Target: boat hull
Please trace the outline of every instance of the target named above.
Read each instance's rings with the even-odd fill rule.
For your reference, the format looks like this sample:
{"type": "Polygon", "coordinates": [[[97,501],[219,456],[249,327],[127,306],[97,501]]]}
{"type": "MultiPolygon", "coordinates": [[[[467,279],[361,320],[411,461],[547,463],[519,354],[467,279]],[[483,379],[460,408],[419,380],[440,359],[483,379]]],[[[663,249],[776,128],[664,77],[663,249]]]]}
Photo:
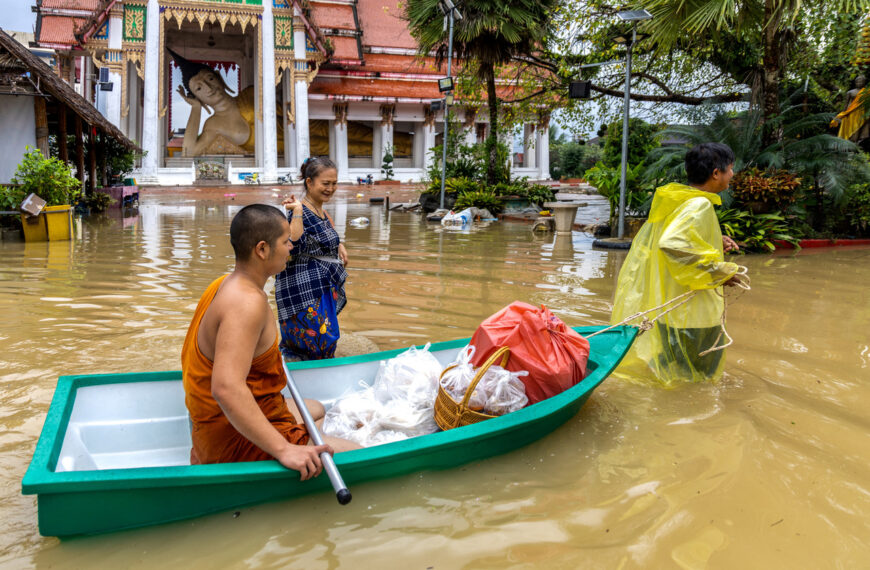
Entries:
{"type": "MultiPolygon", "coordinates": [[[[130,382],[179,382],[181,372],[165,372],[61,377],[30,466],[22,483],[23,494],[37,494],[40,534],[59,537],[107,532],[179,520],[263,502],[286,499],[331,488],[326,475],[302,483],[297,473],[284,468],[274,461],[224,464],[73,471],[59,472],[56,468],[77,391],[83,387],[130,382]]],[[[594,390],[615,368],[637,334],[635,328],[621,327],[590,339],[591,351],[588,374],[582,382],[563,393],[514,413],[473,425],[373,447],[337,454],[334,459],[348,487],[364,481],[382,479],[417,471],[449,468],[516,449],[547,435],[576,414],[594,390]]],[[[401,352],[397,350],[345,358],[288,365],[292,373],[305,377],[306,372],[323,374],[349,365],[372,366],[401,352]]],[[[432,344],[431,351],[460,349],[469,339],[432,344]]],[[[306,397],[318,397],[316,384],[306,389],[304,382],[300,389],[306,397]]],[[[577,332],[588,335],[601,327],[580,327],[577,332]]]]}

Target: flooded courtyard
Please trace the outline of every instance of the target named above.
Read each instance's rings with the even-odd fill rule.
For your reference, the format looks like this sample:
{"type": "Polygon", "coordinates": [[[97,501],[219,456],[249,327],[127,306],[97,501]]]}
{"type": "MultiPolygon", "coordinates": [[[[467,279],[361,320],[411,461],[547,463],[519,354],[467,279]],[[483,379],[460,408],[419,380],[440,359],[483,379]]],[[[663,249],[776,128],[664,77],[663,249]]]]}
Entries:
{"type": "MultiPolygon", "coordinates": [[[[199,296],[213,279],[233,268],[228,229],[233,213],[250,202],[278,203],[285,193],[264,189],[157,190],[143,194],[138,211],[91,217],[79,225],[79,238],[72,242],[0,243],[0,420],[2,431],[0,514],[4,522],[0,548],[1,568],[445,568],[859,568],[870,560],[870,428],[865,409],[870,398],[870,248],[844,248],[738,258],[749,269],[753,289],[728,308],[729,330],[736,343],[728,352],[725,378],[717,385],[690,385],[670,390],[610,378],[597,389],[581,412],[558,430],[517,451],[450,470],[418,473],[354,486],[354,502],[342,508],[326,493],[122,533],[62,541],[38,536],[35,498],[19,491],[59,375],[180,369],[181,345],[199,296]]],[[[383,350],[470,336],[483,319],[514,300],[546,305],[570,326],[607,323],[616,279],[626,252],[593,250],[591,236],[578,232],[564,239],[533,234],[525,222],[498,222],[464,231],[446,230],[414,213],[390,212],[345,188],[328,207],[349,252],[348,305],[340,316],[341,331],[365,337],[383,350]],[[362,216],[370,220],[360,228],[350,222],[362,216]]],[[[606,215],[594,199],[578,220],[589,224],[606,215]]]]}

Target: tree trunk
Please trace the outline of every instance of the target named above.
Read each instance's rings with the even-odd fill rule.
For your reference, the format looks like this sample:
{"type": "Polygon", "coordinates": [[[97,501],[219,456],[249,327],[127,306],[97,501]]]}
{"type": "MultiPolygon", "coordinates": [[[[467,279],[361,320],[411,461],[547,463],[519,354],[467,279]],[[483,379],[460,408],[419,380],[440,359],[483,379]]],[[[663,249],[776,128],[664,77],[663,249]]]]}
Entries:
{"type": "Polygon", "coordinates": [[[498,101],[496,89],[494,68],[492,64],[481,64],[481,70],[486,80],[487,87],[490,128],[488,145],[489,153],[489,159],[487,163],[487,184],[492,185],[497,184],[498,158],[498,101]]]}
{"type": "Polygon", "coordinates": [[[762,104],[763,118],[762,141],[765,147],[778,141],[780,134],[771,120],[779,114],[779,89],[783,71],[780,65],[782,52],[782,36],[780,27],[781,19],[781,11],[777,11],[777,0],[764,0],[763,57],[761,80],[762,90],[762,104]]]}

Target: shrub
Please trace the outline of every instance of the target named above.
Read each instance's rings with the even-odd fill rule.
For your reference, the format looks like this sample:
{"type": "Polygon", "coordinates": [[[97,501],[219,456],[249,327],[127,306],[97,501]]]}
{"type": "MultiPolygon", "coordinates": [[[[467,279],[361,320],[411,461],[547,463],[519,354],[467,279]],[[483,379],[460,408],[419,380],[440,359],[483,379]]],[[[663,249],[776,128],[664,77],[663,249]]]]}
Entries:
{"type": "Polygon", "coordinates": [[[763,208],[755,207],[756,211],[763,209],[770,209],[783,210],[793,203],[797,196],[797,190],[801,183],[801,179],[794,174],[785,170],[772,170],[762,171],[754,167],[745,170],[735,175],[731,183],[731,194],[737,202],[747,205],[757,204],[763,208]]]}
{"type": "Polygon", "coordinates": [[[20,187],[0,187],[0,210],[13,211],[18,210],[26,195],[20,187]]]}
{"type": "Polygon", "coordinates": [[[500,213],[503,209],[503,205],[500,199],[492,191],[484,190],[478,190],[474,191],[468,191],[460,193],[454,205],[454,211],[460,211],[470,207],[475,207],[488,210],[494,214],[500,213]]]}
{"type": "Polygon", "coordinates": [[[724,234],[732,238],[741,246],[741,250],[745,252],[773,252],[776,248],[774,240],[782,240],[798,246],[798,240],[792,236],[786,219],[779,213],[756,214],[737,208],[718,208],[717,215],[721,228],[724,234]]]}
{"type": "Polygon", "coordinates": [[[110,195],[104,192],[94,192],[93,194],[80,198],[79,202],[90,210],[91,213],[100,213],[106,211],[110,205],[116,202],[110,195]]]}
{"type": "Polygon", "coordinates": [[[385,153],[383,157],[381,169],[385,180],[392,180],[394,175],[393,166],[394,159],[392,146],[387,145],[384,151],[385,153]]]}
{"type": "MultiPolygon", "coordinates": [[[[25,154],[12,179],[12,183],[20,185],[18,189],[23,197],[34,193],[44,200],[48,206],[72,204],[81,193],[80,182],[72,175],[68,165],[56,158],[44,158],[40,150],[27,147],[25,154]]],[[[20,201],[14,208],[19,208],[20,201]]]]}
{"type": "Polygon", "coordinates": [[[848,190],[847,205],[846,209],[849,221],[851,226],[863,232],[867,232],[870,227],[870,183],[852,185],[848,190]]]}
{"type": "Polygon", "coordinates": [[[576,178],[583,177],[588,169],[594,166],[603,157],[603,152],[600,146],[596,145],[581,145],[577,143],[569,143],[562,146],[560,150],[560,169],[558,173],[559,177],[570,178],[576,178]]]}
{"type": "MultiPolygon", "coordinates": [[[[603,162],[599,162],[585,173],[585,177],[589,183],[597,189],[602,196],[608,198],[611,208],[610,216],[612,220],[618,213],[620,188],[621,171],[620,167],[607,167],[603,162]]],[[[643,163],[627,168],[625,207],[627,215],[645,215],[648,211],[651,192],[649,188],[641,185],[641,174],[643,170],[643,163]]]]}

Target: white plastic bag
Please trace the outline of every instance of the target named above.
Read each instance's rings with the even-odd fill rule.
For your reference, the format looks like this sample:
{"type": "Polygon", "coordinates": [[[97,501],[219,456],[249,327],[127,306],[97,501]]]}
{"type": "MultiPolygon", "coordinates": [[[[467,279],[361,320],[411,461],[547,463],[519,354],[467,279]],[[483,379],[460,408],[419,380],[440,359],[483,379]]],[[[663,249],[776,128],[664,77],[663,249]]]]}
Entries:
{"type": "Polygon", "coordinates": [[[441,376],[440,381],[441,385],[454,400],[461,401],[469,385],[475,374],[474,368],[470,361],[475,351],[474,345],[468,345],[459,352],[455,361],[445,369],[441,376]]]}
{"type": "MultiPolygon", "coordinates": [[[[494,364],[483,375],[475,387],[468,401],[468,406],[471,410],[478,411],[491,415],[502,415],[524,408],[528,403],[524,385],[519,377],[528,375],[527,371],[512,372],[494,364]]],[[[471,362],[476,347],[469,344],[459,352],[455,361],[442,373],[440,384],[456,402],[461,402],[477,372],[471,362]]]]}
{"type": "Polygon", "coordinates": [[[427,343],[423,348],[419,349],[412,347],[406,351],[387,361],[382,361],[374,383],[375,394],[382,403],[395,399],[405,400],[419,408],[433,408],[437,392],[438,379],[442,369],[441,363],[428,351],[431,344],[427,343]]]}
{"type": "Polygon", "coordinates": [[[486,402],[482,411],[487,414],[500,416],[524,408],[528,403],[528,398],[525,393],[525,387],[520,377],[529,375],[527,371],[512,372],[496,365],[489,368],[479,383],[478,388],[483,391],[486,396],[486,402]]]}
{"type": "Polygon", "coordinates": [[[323,432],[328,435],[345,438],[365,447],[387,443],[434,432],[438,430],[433,411],[441,365],[430,352],[428,343],[423,349],[412,348],[381,364],[373,386],[361,382],[363,389],[341,397],[327,412],[323,424],[323,432]]]}

